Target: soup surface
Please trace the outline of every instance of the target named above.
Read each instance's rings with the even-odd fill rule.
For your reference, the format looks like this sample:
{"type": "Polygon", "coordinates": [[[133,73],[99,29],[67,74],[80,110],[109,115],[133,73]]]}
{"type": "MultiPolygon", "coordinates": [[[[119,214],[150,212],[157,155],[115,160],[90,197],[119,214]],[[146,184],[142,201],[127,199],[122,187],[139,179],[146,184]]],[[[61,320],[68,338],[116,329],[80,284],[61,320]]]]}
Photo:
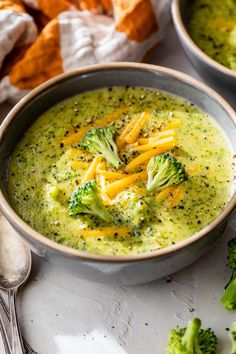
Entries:
{"type": "Polygon", "coordinates": [[[214,60],[227,67],[235,71],[236,71],[236,4],[235,0],[194,0],[190,7],[187,25],[188,31],[193,40],[197,45],[201,49],[214,60]]]}
{"type": "Polygon", "coordinates": [[[212,118],[191,103],[172,95],[147,88],[135,88],[126,86],[101,89],[77,95],[55,105],[36,120],[15,148],[9,166],[9,190],[14,208],[29,225],[52,240],[83,251],[110,255],[140,253],[157,250],[174,244],[191,236],[215,219],[224,207],[229,198],[232,175],[232,154],[231,149],[224,135],[212,118]],[[83,149],[84,134],[99,127],[112,129],[122,165],[115,167],[102,156],[97,156],[94,152],[83,149]],[[150,159],[161,154],[162,158],[174,162],[175,166],[182,166],[186,177],[175,184],[170,182],[169,173],[159,165],[155,173],[162,173],[162,178],[166,179],[162,188],[147,191],[147,165],[150,159]],[[99,194],[91,203],[91,208],[101,199],[106,212],[110,216],[104,221],[101,217],[79,212],[73,214],[71,199],[77,198],[76,192],[91,180],[96,182],[99,194]]]}

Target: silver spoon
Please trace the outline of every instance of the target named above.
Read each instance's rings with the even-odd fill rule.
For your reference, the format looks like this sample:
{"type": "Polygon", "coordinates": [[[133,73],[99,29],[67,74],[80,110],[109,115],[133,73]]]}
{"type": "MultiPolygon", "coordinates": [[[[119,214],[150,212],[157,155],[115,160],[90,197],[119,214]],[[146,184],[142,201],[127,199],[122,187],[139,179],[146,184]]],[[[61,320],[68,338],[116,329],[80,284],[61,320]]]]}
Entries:
{"type": "MultiPolygon", "coordinates": [[[[7,354],[11,354],[12,335],[11,330],[10,316],[9,314],[8,307],[1,294],[0,292],[0,331],[2,335],[3,343],[5,347],[5,350],[7,354]]],[[[33,350],[29,343],[28,343],[24,337],[22,337],[25,350],[26,354],[37,354],[37,352],[33,350]]]]}
{"type": "Polygon", "coordinates": [[[27,279],[30,273],[31,267],[31,254],[30,250],[5,220],[1,215],[0,218],[0,267],[0,288],[8,292],[11,327],[12,331],[12,346],[11,344],[12,354],[21,354],[25,353],[21,336],[19,330],[16,312],[16,294],[18,289],[27,279]]]}

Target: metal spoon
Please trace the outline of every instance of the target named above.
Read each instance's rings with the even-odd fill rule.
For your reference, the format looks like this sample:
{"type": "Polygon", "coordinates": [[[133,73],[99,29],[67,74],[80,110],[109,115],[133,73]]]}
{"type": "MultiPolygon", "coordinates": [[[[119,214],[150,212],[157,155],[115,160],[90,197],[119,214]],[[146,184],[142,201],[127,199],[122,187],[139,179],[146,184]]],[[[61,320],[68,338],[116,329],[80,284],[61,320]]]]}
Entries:
{"type": "Polygon", "coordinates": [[[2,337],[3,342],[6,354],[11,354],[11,342],[12,342],[11,338],[12,338],[11,334],[10,315],[9,318],[9,322],[8,320],[7,311],[6,313],[5,303],[0,293],[0,330],[2,337]]]}
{"type": "Polygon", "coordinates": [[[18,324],[16,312],[16,294],[18,289],[27,279],[30,273],[31,267],[31,254],[30,250],[9,225],[1,216],[0,218],[1,222],[0,227],[1,227],[0,231],[0,288],[8,292],[9,303],[10,319],[12,328],[12,354],[21,354],[25,353],[22,342],[22,338],[20,334],[18,324]]]}
{"type": "MultiPolygon", "coordinates": [[[[2,335],[3,343],[7,354],[11,354],[12,333],[11,332],[10,313],[9,315],[8,307],[0,292],[0,331],[2,335]]],[[[37,354],[37,352],[33,350],[29,343],[28,343],[24,337],[22,337],[25,350],[26,354],[37,354]]]]}

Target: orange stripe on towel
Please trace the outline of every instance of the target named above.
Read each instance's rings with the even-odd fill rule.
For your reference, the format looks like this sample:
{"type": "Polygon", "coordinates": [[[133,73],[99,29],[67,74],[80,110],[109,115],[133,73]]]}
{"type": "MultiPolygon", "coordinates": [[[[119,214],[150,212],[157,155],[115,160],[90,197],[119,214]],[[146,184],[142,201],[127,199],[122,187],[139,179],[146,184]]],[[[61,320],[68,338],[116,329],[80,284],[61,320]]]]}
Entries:
{"type": "Polygon", "coordinates": [[[46,0],[37,0],[38,5],[41,11],[47,16],[51,19],[52,19],[59,15],[60,13],[71,9],[72,5],[70,2],[71,1],[63,0],[58,0],[54,1],[46,0]]]}
{"type": "Polygon", "coordinates": [[[157,30],[158,26],[152,5],[150,0],[132,0],[128,1],[124,0],[113,0],[113,4],[116,22],[116,29],[120,32],[124,32],[130,39],[135,41],[140,42],[144,41],[149,35],[157,30]]]}
{"type": "Polygon", "coordinates": [[[0,10],[10,10],[16,12],[22,13],[25,12],[24,6],[22,2],[23,1],[17,0],[0,0],[0,10]]]}
{"type": "Polygon", "coordinates": [[[99,0],[80,0],[80,6],[82,10],[88,10],[90,11],[99,10],[101,9],[101,5],[99,0]]]}
{"type": "Polygon", "coordinates": [[[21,60],[14,65],[10,72],[10,83],[21,89],[30,89],[34,88],[45,81],[63,72],[62,67],[62,59],[60,54],[59,35],[59,24],[57,18],[48,23],[36,40],[28,50],[22,60],[21,60]]]}
{"type": "Polygon", "coordinates": [[[101,2],[106,12],[110,14],[110,12],[111,14],[113,9],[112,2],[111,0],[101,0],[101,2]]]}

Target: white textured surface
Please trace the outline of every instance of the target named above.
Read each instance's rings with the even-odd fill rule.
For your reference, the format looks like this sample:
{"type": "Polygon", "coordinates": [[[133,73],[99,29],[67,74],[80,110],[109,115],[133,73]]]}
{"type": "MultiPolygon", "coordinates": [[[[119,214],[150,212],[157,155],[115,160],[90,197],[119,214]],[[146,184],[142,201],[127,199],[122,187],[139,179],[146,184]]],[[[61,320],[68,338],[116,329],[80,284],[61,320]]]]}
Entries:
{"type": "MultiPolygon", "coordinates": [[[[192,315],[202,317],[204,327],[211,326],[219,337],[219,354],[228,354],[230,346],[225,329],[235,318],[235,313],[227,313],[222,307],[219,300],[226,282],[230,275],[225,266],[226,262],[226,240],[236,235],[236,213],[224,235],[212,251],[198,262],[184,270],[171,276],[171,282],[167,283],[165,279],[148,284],[128,288],[87,282],[76,278],[66,273],[62,273],[41,259],[34,257],[34,263],[31,277],[27,285],[20,291],[18,299],[18,311],[22,332],[34,348],[41,354],[164,354],[166,345],[168,330],[178,324],[182,327],[192,315]]],[[[175,68],[197,77],[182,50],[171,27],[166,38],[156,51],[149,62],[175,68]]],[[[1,106],[2,116],[8,108],[6,104],[1,106]]],[[[0,353],[4,352],[0,343],[0,353]]]]}

